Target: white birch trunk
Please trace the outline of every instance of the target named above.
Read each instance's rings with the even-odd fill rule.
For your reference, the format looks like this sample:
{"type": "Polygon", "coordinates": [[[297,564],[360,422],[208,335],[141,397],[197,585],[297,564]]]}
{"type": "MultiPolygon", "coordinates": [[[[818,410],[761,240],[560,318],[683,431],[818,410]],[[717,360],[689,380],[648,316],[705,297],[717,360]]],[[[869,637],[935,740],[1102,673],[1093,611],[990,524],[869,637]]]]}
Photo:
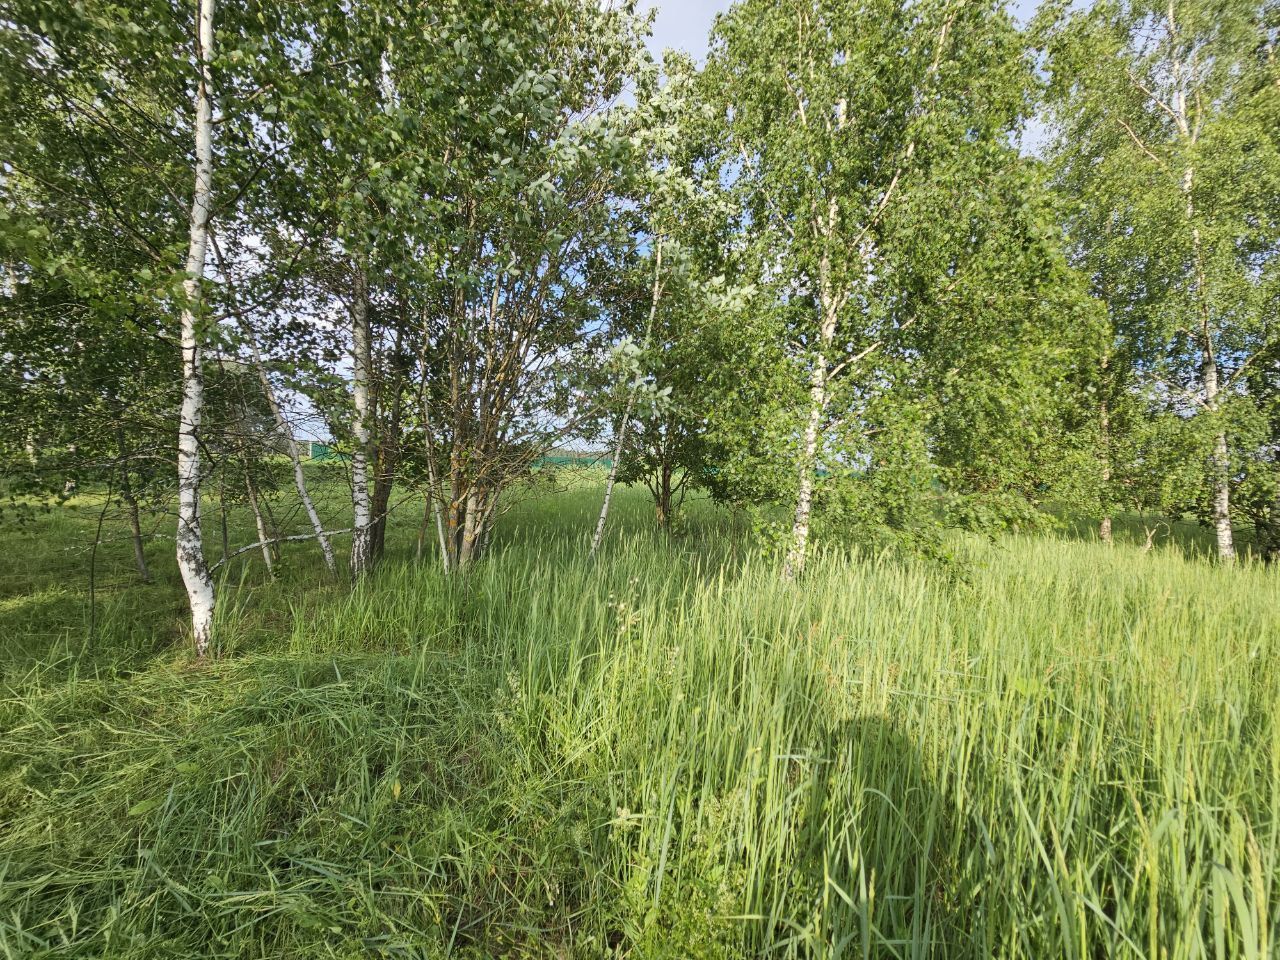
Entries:
{"type": "MultiPolygon", "coordinates": [[[[1110,430],[1110,414],[1108,401],[1104,396],[1100,406],[1100,423],[1102,446],[1102,456],[1101,477],[1103,488],[1103,514],[1099,526],[1099,535],[1102,542],[1108,545],[1113,545],[1113,519],[1111,513],[1111,486],[1112,476],[1110,430]]],[[[1104,371],[1106,366],[1104,361],[1104,371]]]]}
{"type": "MultiPolygon", "coordinates": [[[[1219,413],[1219,382],[1209,310],[1206,299],[1201,236],[1196,222],[1193,187],[1195,174],[1192,165],[1184,170],[1182,187],[1185,197],[1187,218],[1190,224],[1196,281],[1195,290],[1200,314],[1202,361],[1202,374],[1206,410],[1212,417],[1219,413]]],[[[1211,464],[1212,475],[1211,482],[1212,513],[1218,557],[1222,562],[1231,563],[1236,558],[1230,514],[1230,467],[1228,441],[1225,431],[1220,426],[1215,435],[1211,464]]],[[[1178,118],[1185,118],[1185,103],[1180,92],[1175,101],[1178,118]]],[[[1190,135],[1185,119],[1180,119],[1180,126],[1189,143],[1194,145],[1195,141],[1190,135]]]]}
{"type": "Polygon", "coordinates": [[[249,339],[258,376],[267,402],[278,430],[285,441],[287,452],[292,464],[295,486],[311,524],[322,553],[326,567],[332,575],[337,575],[337,567],[331,543],[326,534],[306,484],[300,450],[281,408],[270,380],[256,339],[250,334],[249,339]]]}
{"type": "Polygon", "coordinates": [[[633,407],[635,396],[634,389],[626,405],[619,429],[613,459],[607,479],[605,493],[589,553],[593,557],[602,542],[620,461],[623,453],[625,438],[633,407]]]}
{"type": "Polygon", "coordinates": [[[437,518],[435,526],[438,531],[442,529],[439,520],[439,511],[432,494],[428,493],[424,498],[423,513],[418,532],[415,550],[415,560],[420,562],[425,554],[428,531],[432,526],[433,516],[437,518]]]}
{"type": "MultiPolygon", "coordinates": [[[[1203,380],[1206,412],[1215,417],[1219,411],[1219,380],[1209,308],[1206,297],[1201,235],[1197,222],[1193,187],[1195,178],[1195,167],[1189,163],[1184,170],[1182,184],[1188,224],[1190,228],[1194,262],[1196,299],[1200,315],[1203,380]]],[[[1221,561],[1231,563],[1236,557],[1230,515],[1230,467],[1228,442],[1225,430],[1220,427],[1216,432],[1211,460],[1212,477],[1211,484],[1212,510],[1218,556],[1221,561]]],[[[1188,120],[1186,91],[1180,86],[1185,73],[1180,57],[1175,53],[1171,66],[1174,79],[1178,87],[1174,95],[1172,114],[1186,148],[1195,148],[1198,140],[1198,125],[1193,126],[1188,120]]],[[[1167,10],[1167,28],[1171,38],[1176,38],[1178,31],[1173,1],[1170,0],[1167,10]]]]}
{"type": "Polygon", "coordinates": [[[811,375],[810,392],[810,409],[804,433],[797,499],[790,548],[787,555],[783,572],[784,579],[791,580],[803,573],[807,551],[814,487],[818,440],[827,405],[827,362],[825,354],[817,359],[811,375]]]}
{"type": "Polygon", "coordinates": [[[246,494],[254,516],[262,554],[269,575],[274,576],[274,562],[271,539],[253,483],[249,467],[246,462],[245,471],[246,494]]]}
{"type": "Polygon", "coordinates": [[[435,524],[443,569],[446,574],[451,571],[445,526],[444,520],[439,501],[433,496],[431,506],[435,524]]]}
{"type": "MultiPolygon", "coordinates": [[[[828,383],[830,370],[828,353],[834,340],[839,311],[836,295],[832,287],[830,256],[825,250],[819,262],[819,298],[822,310],[819,346],[810,378],[810,407],[804,432],[796,506],[790,545],[783,569],[783,580],[791,581],[803,572],[807,553],[819,441],[823,422],[826,417],[829,395],[828,383]]],[[[837,213],[836,203],[832,201],[829,207],[824,237],[829,241],[834,231],[837,213]]]]}
{"type": "MultiPolygon", "coordinates": [[[[1236,559],[1230,509],[1230,462],[1228,440],[1225,430],[1219,428],[1215,435],[1213,453],[1211,459],[1212,475],[1212,512],[1218,557],[1222,562],[1231,563],[1236,559]]],[[[1203,364],[1206,403],[1210,414],[1216,415],[1219,407],[1218,398],[1219,394],[1218,371],[1211,345],[1206,341],[1203,364]]]]}
{"type": "Polygon", "coordinates": [[[351,570],[353,576],[360,577],[369,572],[371,561],[371,503],[368,485],[371,411],[370,388],[372,361],[368,306],[367,278],[362,264],[356,268],[352,307],[353,333],[353,383],[354,405],[353,432],[355,443],[352,459],[353,538],[351,552],[351,570]]]}
{"type": "Polygon", "coordinates": [[[1214,520],[1216,541],[1220,560],[1231,564],[1236,558],[1230,508],[1229,453],[1227,438],[1225,432],[1219,432],[1215,438],[1214,461],[1215,472],[1214,507],[1214,520]]]}
{"type": "MultiPolygon", "coordinates": [[[[607,480],[605,493],[590,549],[590,555],[594,556],[602,542],[620,463],[624,450],[625,440],[638,389],[633,385],[628,397],[621,422],[612,462],[607,480]]],[[[660,237],[655,246],[655,270],[645,344],[647,349],[650,340],[662,291],[661,275],[663,252],[663,242],[660,237]]]]}
{"type": "Polygon", "coordinates": [[[212,186],[212,113],[209,60],[213,57],[215,0],[198,0],[199,79],[197,83],[194,128],[195,150],[195,181],[189,223],[189,242],[180,335],[183,365],[183,389],[178,442],[178,490],[177,561],[188,594],[196,656],[207,656],[212,642],[215,595],[214,584],[204,556],[200,508],[200,459],[199,438],[204,402],[200,321],[202,284],[207,250],[212,186]]]}

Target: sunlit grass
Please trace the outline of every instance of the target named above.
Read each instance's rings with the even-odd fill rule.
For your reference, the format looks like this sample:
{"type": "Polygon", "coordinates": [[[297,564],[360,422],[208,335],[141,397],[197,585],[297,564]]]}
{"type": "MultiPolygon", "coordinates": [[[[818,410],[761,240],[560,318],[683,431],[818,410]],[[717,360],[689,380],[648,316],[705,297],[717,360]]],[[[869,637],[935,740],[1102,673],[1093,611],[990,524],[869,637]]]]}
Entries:
{"type": "Polygon", "coordinates": [[[991,545],[964,539],[956,567],[856,559],[834,550],[817,558],[803,584],[785,586],[724,515],[700,503],[677,539],[654,531],[643,495],[624,495],[606,550],[590,561],[585,549],[598,499],[588,488],[514,505],[493,555],[464,583],[410,560],[417,516],[394,526],[388,563],[355,591],[327,582],[306,544],[289,550],[279,583],[249,559],[230,570],[220,612],[225,656],[197,666],[176,646],[175,584],[115,592],[96,649],[140,651],[114,661],[71,650],[57,671],[11,665],[1,708],[0,948],[10,956],[434,957],[438,956],[1260,958],[1275,956],[1280,897],[1280,582],[1274,569],[1222,569],[1178,551],[1026,537],[991,545]]]}

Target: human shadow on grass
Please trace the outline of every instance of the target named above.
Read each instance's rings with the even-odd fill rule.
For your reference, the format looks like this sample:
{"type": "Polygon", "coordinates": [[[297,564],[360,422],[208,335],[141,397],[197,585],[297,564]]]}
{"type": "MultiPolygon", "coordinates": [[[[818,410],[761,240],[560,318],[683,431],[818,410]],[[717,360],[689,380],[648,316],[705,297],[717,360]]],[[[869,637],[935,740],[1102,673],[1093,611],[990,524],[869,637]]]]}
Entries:
{"type": "Polygon", "coordinates": [[[970,870],[961,869],[960,857],[973,846],[963,839],[953,808],[930,774],[916,738],[885,716],[862,715],[823,730],[807,763],[797,761],[791,776],[800,795],[789,874],[779,888],[765,893],[761,914],[765,919],[764,939],[787,955],[830,958],[949,957],[972,955],[973,938],[969,927],[978,891],[970,870]]]}

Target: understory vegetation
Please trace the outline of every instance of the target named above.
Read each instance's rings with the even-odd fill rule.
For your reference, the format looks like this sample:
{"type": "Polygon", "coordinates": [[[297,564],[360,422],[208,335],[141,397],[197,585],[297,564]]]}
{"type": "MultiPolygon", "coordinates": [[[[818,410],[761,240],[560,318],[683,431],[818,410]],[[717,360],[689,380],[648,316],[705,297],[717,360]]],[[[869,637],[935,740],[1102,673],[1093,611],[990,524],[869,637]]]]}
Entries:
{"type": "MultiPolygon", "coordinates": [[[[1263,958],[1275,955],[1280,863],[1280,623],[1274,568],[1212,564],[1212,540],[1168,539],[1148,552],[1141,524],[1117,524],[1115,547],[1064,537],[951,538],[951,562],[817,552],[802,584],[783,582],[731,514],[703,499],[689,503],[680,532],[657,532],[643,492],[620,489],[614,531],[593,559],[584,549],[600,499],[596,483],[577,481],[555,494],[517,503],[497,531],[501,547],[463,578],[413,558],[414,522],[393,517],[383,564],[353,589],[331,582],[309,544],[284,549],[272,580],[255,552],[222,568],[217,657],[199,660],[181,643],[185,598],[171,563],[151,586],[134,586],[127,532],[109,523],[95,561],[95,615],[89,615],[84,542],[94,537],[102,494],[88,494],[5,534],[1,604],[0,953],[7,957],[1058,957],[1263,958]]],[[[322,505],[339,510],[342,491],[319,482],[322,505]]],[[[231,515],[234,534],[252,537],[248,513],[231,515]]]]}

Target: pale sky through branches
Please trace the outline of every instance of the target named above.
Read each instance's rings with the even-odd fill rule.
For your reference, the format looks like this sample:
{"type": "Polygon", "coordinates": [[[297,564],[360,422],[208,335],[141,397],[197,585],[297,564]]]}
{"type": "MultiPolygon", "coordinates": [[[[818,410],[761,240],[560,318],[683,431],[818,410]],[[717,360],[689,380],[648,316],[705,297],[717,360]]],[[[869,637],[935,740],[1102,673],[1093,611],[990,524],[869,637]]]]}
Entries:
{"type": "MultiPolygon", "coordinates": [[[[732,0],[648,0],[648,8],[658,10],[649,44],[656,54],[670,48],[685,50],[701,60],[706,54],[709,33],[716,14],[728,10],[732,0]]],[[[1021,150],[1034,154],[1043,143],[1045,133],[1043,125],[1037,117],[1028,121],[1021,140],[1021,150]]],[[[1038,4],[1038,0],[1012,0],[1012,9],[1018,22],[1024,24],[1032,17],[1038,4]]]]}
{"type": "MultiPolygon", "coordinates": [[[[706,52],[708,34],[716,14],[728,9],[731,0],[649,0],[648,7],[659,9],[650,45],[656,53],[668,48],[683,49],[701,58],[706,52]]],[[[1013,9],[1019,21],[1025,23],[1033,13],[1036,5],[1035,0],[1014,0],[1013,9]]]]}

